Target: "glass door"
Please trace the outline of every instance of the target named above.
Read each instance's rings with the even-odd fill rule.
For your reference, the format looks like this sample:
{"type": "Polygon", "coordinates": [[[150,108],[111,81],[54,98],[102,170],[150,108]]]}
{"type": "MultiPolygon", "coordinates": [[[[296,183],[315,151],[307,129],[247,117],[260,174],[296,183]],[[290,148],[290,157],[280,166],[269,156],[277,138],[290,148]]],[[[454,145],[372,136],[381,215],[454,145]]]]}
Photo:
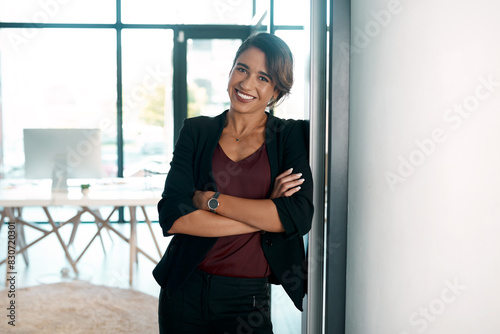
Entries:
{"type": "Polygon", "coordinates": [[[211,116],[216,115],[228,108],[229,102],[226,89],[228,77],[230,72],[234,55],[241,42],[250,35],[250,29],[243,26],[231,29],[227,29],[214,27],[209,29],[196,28],[191,26],[174,31],[174,45],[173,58],[174,70],[173,74],[174,118],[174,142],[176,141],[179,131],[185,118],[203,115],[211,116]]]}
{"type": "Polygon", "coordinates": [[[214,116],[229,108],[229,100],[227,92],[227,84],[234,56],[242,41],[239,39],[203,39],[189,38],[187,41],[187,95],[188,99],[187,108],[188,117],[192,117],[201,115],[210,116],[214,116]]]}

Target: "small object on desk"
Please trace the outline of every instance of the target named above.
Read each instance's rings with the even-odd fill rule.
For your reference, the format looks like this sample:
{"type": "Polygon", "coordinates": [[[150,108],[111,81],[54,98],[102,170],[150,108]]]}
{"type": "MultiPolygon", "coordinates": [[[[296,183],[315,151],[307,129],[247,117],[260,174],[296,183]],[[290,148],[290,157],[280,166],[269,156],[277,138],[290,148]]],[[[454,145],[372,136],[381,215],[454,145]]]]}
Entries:
{"type": "Polygon", "coordinates": [[[87,196],[89,192],[90,184],[82,184],[81,187],[81,191],[84,196],[87,196]]]}

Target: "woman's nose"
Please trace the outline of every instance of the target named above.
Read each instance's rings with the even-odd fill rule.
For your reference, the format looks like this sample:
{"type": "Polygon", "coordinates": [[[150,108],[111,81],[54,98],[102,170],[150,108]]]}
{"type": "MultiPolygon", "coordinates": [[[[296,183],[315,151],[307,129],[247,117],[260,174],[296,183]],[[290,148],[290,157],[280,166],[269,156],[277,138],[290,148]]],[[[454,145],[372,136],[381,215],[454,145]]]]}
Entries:
{"type": "Polygon", "coordinates": [[[254,88],[255,84],[254,83],[254,79],[250,76],[246,77],[244,79],[240,81],[240,87],[244,89],[245,90],[249,90],[253,88],[254,88]]]}

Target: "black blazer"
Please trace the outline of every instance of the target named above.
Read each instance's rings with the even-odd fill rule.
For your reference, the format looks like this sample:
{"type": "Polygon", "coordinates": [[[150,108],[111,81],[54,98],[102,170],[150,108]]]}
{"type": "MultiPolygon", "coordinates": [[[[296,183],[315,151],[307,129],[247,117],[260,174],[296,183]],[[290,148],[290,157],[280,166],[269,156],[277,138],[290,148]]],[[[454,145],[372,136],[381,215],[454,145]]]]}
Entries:
{"type": "MultiPolygon", "coordinates": [[[[306,266],[303,237],[310,230],[313,213],[313,182],[308,160],[308,124],[304,121],[284,120],[268,114],[265,142],[270,164],[272,180],[284,171],[292,167],[295,173],[301,172],[305,180],[300,191],[291,196],[273,199],[285,232],[281,233],[262,232],[262,246],[272,272],[269,282],[282,285],[298,309],[302,310],[302,300],[305,293],[306,266]]],[[[177,219],[196,210],[192,202],[194,190],[217,191],[212,171],[212,157],[223,130],[227,111],[215,117],[196,117],[185,120],[176,143],[170,170],[167,176],[164,191],[158,204],[159,220],[164,236],[169,236],[168,231],[177,219]]],[[[181,234],[175,234],[163,257],[153,271],[154,277],[168,295],[180,287],[187,277],[191,274],[216,242],[217,238],[200,237],[181,234]]],[[[275,182],[271,181],[268,197],[272,191],[275,182]]]]}

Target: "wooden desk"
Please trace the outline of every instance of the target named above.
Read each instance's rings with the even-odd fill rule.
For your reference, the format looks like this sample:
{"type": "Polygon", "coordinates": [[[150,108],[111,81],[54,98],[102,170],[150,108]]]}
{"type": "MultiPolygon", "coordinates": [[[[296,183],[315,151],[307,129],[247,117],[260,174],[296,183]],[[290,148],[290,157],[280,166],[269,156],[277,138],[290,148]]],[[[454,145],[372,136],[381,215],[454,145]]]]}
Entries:
{"type": "MultiPolygon", "coordinates": [[[[152,223],[146,212],[146,206],[156,206],[161,196],[162,189],[152,187],[148,178],[133,178],[121,179],[116,179],[82,180],[68,180],[68,192],[53,193],[51,189],[51,180],[0,180],[0,208],[3,208],[0,219],[0,228],[6,218],[21,228],[28,226],[41,232],[42,236],[27,244],[23,232],[16,242],[16,254],[21,253],[28,262],[25,251],[49,235],[55,234],[63,250],[75,273],[78,274],[77,264],[104,227],[130,244],[130,272],[129,281],[132,285],[134,264],[139,252],[156,264],[162,256],[160,248],[152,228],[152,223]],[[61,236],[59,229],[69,223],[75,223],[70,243],[74,237],[81,215],[86,212],[92,215],[98,228],[96,232],[80,255],[74,257],[69,251],[66,243],[61,236]],[[143,251],[137,244],[137,223],[136,212],[139,207],[142,211],[158,252],[158,259],[143,251]],[[111,216],[121,207],[129,208],[130,215],[130,238],[126,237],[109,224],[111,216]],[[24,207],[42,207],[51,229],[44,229],[23,219],[22,212],[24,207]],[[71,206],[79,209],[76,215],[63,222],[55,222],[51,215],[50,208],[62,206],[71,206]],[[79,186],[86,183],[92,184],[88,195],[83,195],[79,186]],[[112,207],[111,213],[105,218],[101,216],[99,208],[112,207]]],[[[8,259],[4,259],[0,264],[6,263],[8,259]]]]}

